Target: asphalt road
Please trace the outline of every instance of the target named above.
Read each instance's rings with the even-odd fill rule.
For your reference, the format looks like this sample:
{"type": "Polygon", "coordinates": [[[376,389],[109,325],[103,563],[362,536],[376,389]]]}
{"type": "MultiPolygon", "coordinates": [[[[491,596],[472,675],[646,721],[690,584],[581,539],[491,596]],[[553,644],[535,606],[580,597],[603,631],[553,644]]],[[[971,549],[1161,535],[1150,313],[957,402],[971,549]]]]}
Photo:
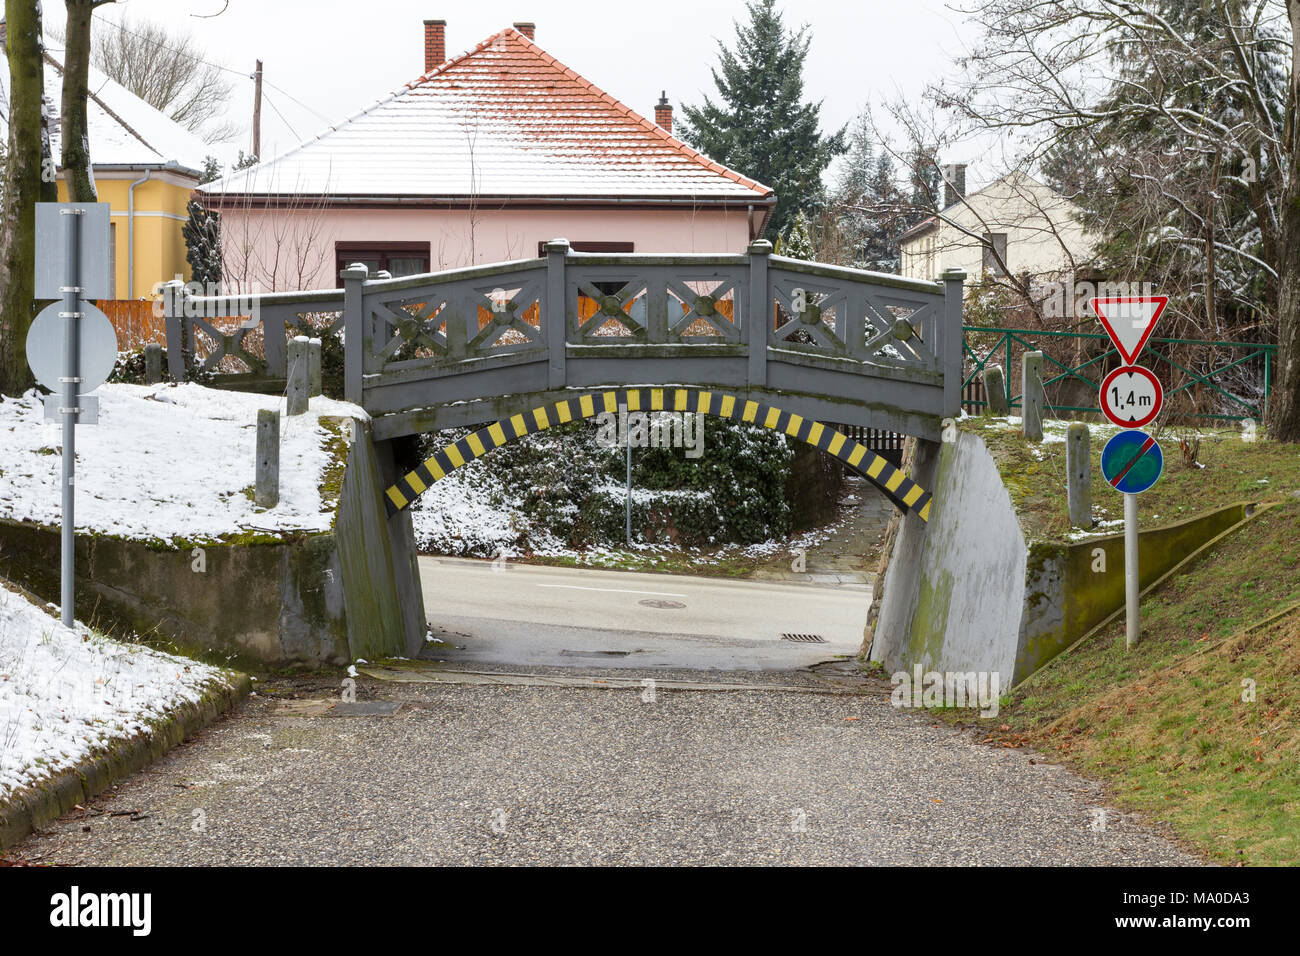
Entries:
{"type": "Polygon", "coordinates": [[[873,686],[845,664],[809,671],[808,664],[857,652],[868,598],[866,591],[510,565],[502,573],[486,563],[431,559],[421,563],[430,618],[445,624],[420,665],[391,665],[356,678],[359,706],[341,704],[338,676],[276,680],[236,712],[138,775],[10,852],[32,862],[80,864],[910,864],[1187,864],[1195,862],[1141,822],[1108,808],[1098,786],[1022,751],[995,749],[924,716],[890,707],[885,682],[873,686]],[[820,633],[829,643],[812,645],[781,641],[782,631],[820,633]]]}
{"type": "Polygon", "coordinates": [[[427,614],[438,626],[427,655],[460,664],[517,663],[533,666],[672,667],[726,670],[790,670],[858,652],[871,596],[866,589],[552,567],[428,557],[419,560],[427,614]],[[785,633],[821,637],[825,644],[782,640],[785,633]]]}
{"type": "MultiPolygon", "coordinates": [[[[401,704],[393,716],[293,716],[263,695],[102,798],[10,851],[23,860],[59,864],[840,864],[1188,864],[1196,862],[1134,819],[1105,808],[1099,788],[1058,767],[1031,762],[1032,753],[986,747],[945,726],[893,709],[882,695],[833,695],[770,690],[658,691],[650,701],[639,688],[609,690],[503,685],[392,684],[360,680],[359,697],[401,704]]],[[[323,684],[314,693],[323,709],[338,697],[323,684]]]]}

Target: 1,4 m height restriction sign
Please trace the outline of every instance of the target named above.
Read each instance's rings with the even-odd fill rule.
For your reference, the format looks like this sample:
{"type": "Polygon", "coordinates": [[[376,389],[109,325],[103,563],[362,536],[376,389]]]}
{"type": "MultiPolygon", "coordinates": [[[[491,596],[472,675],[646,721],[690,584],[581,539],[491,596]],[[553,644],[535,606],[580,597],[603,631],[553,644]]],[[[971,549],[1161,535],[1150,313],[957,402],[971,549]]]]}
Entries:
{"type": "Polygon", "coordinates": [[[1163,402],[1163,389],[1156,375],[1150,370],[1142,366],[1120,366],[1105,377],[1100,389],[1100,405],[1104,414],[1113,423],[1126,429],[1140,429],[1154,420],[1160,412],[1163,402]]]}

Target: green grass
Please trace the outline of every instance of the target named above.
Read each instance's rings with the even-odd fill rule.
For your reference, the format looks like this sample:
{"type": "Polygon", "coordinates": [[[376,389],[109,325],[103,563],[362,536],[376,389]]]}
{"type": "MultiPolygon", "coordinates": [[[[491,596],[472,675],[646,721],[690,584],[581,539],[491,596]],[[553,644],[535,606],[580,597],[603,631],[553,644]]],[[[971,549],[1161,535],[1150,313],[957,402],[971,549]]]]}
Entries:
{"type": "MultiPolygon", "coordinates": [[[[1034,746],[1109,784],[1118,803],[1163,822],[1218,861],[1261,865],[1300,864],[1300,609],[1300,500],[1288,496],[1285,502],[1261,515],[1142,602],[1142,640],[1126,651],[1123,619],[1054,660],[1011,693],[990,740],[1034,746]],[[1243,681],[1254,681],[1255,701],[1243,701],[1243,681]]],[[[1266,450],[1253,460],[1280,459],[1278,449],[1266,450]]],[[[975,720],[970,726],[987,730],[987,724],[975,720]]]]}
{"type": "MultiPolygon", "coordinates": [[[[1200,431],[1169,428],[1157,434],[1166,460],[1163,476],[1154,487],[1140,496],[1140,522],[1144,525],[1168,524],[1238,501],[1280,500],[1300,487],[1300,446],[1261,440],[1244,442],[1236,430],[1200,431]],[[1178,444],[1181,437],[1201,440],[1197,461],[1205,467],[1187,467],[1178,444]]],[[[1019,431],[994,418],[983,417],[963,420],[962,427],[981,436],[997,462],[1028,537],[1036,540],[1061,541],[1072,531],[1067,517],[1065,443],[1061,441],[1032,444],[1025,441],[1019,431]]],[[[1091,424],[1090,450],[1093,463],[1092,497],[1096,521],[1122,519],[1124,499],[1101,478],[1100,455],[1106,440],[1118,430],[1112,426],[1091,424]]],[[[1045,422],[1046,436],[1063,436],[1068,422],[1045,422]]]]}

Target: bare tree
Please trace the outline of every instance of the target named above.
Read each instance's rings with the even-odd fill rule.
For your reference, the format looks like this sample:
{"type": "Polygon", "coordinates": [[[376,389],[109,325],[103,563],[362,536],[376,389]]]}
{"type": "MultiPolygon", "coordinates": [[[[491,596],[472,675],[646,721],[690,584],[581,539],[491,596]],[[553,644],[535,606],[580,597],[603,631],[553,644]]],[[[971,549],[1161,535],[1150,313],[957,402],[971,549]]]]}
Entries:
{"type": "MultiPolygon", "coordinates": [[[[1270,410],[1270,431],[1280,440],[1300,442],[1300,150],[1296,141],[1300,131],[1300,47],[1293,45],[1285,137],[1288,166],[1280,245],[1284,251],[1281,263],[1282,278],[1279,296],[1279,379],[1270,410]]],[[[1288,11],[1293,37],[1300,33],[1300,0],[1289,0],[1288,11]]]]}
{"type": "Polygon", "coordinates": [[[95,202],[97,198],[90,157],[87,110],[89,69],[91,57],[91,22],[94,9],[116,0],[65,0],[67,14],[61,104],[61,159],[70,200],[77,202],[95,202]]]}
{"type": "Polygon", "coordinates": [[[1064,166],[1090,207],[1091,227],[1109,240],[1104,253],[1108,265],[1136,280],[1156,280],[1175,297],[1170,308],[1188,330],[1216,335],[1253,328],[1279,333],[1279,376],[1270,406],[1270,432],[1279,439],[1300,441],[1300,279],[1300,204],[1286,199],[1295,195],[1296,64],[1292,37],[1300,15],[1300,0],[974,0],[966,11],[982,26],[983,36],[961,63],[965,73],[957,82],[930,87],[927,103],[949,111],[968,131],[996,134],[1016,144],[1022,164],[1064,166]]]}
{"type": "Polygon", "coordinates": [[[184,127],[211,142],[229,141],[239,132],[238,127],[221,119],[233,86],[219,66],[204,62],[204,51],[192,35],[147,21],[125,21],[120,24],[97,20],[97,31],[93,51],[93,64],[112,79],[184,127]]]}
{"type": "Polygon", "coordinates": [[[53,160],[50,151],[46,105],[44,97],[40,5],[36,0],[5,0],[6,46],[9,74],[8,103],[0,103],[9,121],[9,138],[6,152],[3,199],[0,205],[0,394],[17,395],[30,386],[32,379],[25,357],[26,336],[34,315],[35,203],[57,199],[53,160]]]}
{"type": "MultiPolygon", "coordinates": [[[[266,184],[272,198],[260,199],[248,194],[227,195],[217,191],[212,207],[221,210],[220,232],[225,284],[229,292],[242,294],[310,289],[333,270],[335,237],[329,223],[328,208],[323,198],[306,195],[297,186],[282,190],[273,177],[266,184]]],[[[251,185],[264,168],[254,166],[247,182],[251,185]]]]}

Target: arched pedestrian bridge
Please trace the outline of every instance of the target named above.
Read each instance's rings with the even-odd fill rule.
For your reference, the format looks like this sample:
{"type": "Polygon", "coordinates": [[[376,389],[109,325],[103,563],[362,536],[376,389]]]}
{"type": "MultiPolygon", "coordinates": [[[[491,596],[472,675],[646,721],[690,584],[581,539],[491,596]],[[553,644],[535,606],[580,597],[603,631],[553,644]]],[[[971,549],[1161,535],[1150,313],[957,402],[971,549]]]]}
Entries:
{"type": "Polygon", "coordinates": [[[894,431],[922,438],[930,462],[946,418],[959,415],[963,273],[953,272],[934,283],[778,257],[761,240],[739,255],[609,255],[576,253],[558,239],[538,258],[394,279],[355,267],[343,271],[344,288],[240,297],[190,297],[178,282],[168,286],[164,298],[171,377],[183,382],[189,353],[208,371],[237,358],[249,368],[248,384],[284,388],[290,335],[343,332],[345,397],[371,415],[352,445],[336,526],[350,652],[354,657],[415,656],[423,646],[426,624],[409,505],[429,484],[496,447],[542,429],[619,410],[705,413],[776,429],[825,451],[873,482],[910,518],[903,528],[919,533],[930,517],[931,491],[827,423],[894,431]],[[397,470],[393,441],[405,436],[450,428],[479,427],[405,474],[397,470]]]}
{"type": "MultiPolygon", "coordinates": [[[[929,495],[881,458],[822,423],[857,425],[939,440],[942,419],[959,414],[962,273],[929,282],[773,256],[768,242],[755,242],[741,255],[610,255],[574,253],[563,239],[546,244],[544,257],[402,278],[371,277],[361,265],[344,271],[344,289],[258,296],[242,304],[235,299],[168,297],[169,332],[196,331],[212,346],[203,363],[210,368],[229,354],[270,377],[285,375],[284,330],[309,314],[338,313],[331,326],[345,332],[345,396],[372,415],[375,442],[459,426],[485,426],[388,485],[384,503],[393,514],[446,472],[504,443],[540,429],[625,405],[630,409],[697,411],[773,427],[824,450],[877,484],[900,507],[927,518],[929,495]],[[212,316],[243,313],[251,302],[264,332],[265,356],[249,355],[243,327],[228,332],[209,321],[212,316]]],[[[171,350],[173,375],[184,376],[178,350],[171,350]]]]}

